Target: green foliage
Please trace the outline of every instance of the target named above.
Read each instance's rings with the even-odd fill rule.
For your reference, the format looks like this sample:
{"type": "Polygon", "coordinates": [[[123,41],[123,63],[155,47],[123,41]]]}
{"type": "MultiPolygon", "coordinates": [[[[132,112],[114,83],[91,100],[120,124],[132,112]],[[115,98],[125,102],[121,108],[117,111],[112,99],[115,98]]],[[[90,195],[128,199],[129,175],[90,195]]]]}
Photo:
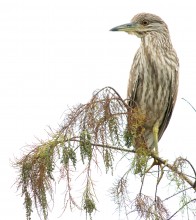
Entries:
{"type": "Polygon", "coordinates": [[[26,218],[27,220],[31,220],[31,213],[33,212],[32,207],[32,200],[29,193],[25,190],[24,195],[24,204],[26,211],[26,218]]]}
{"type": "Polygon", "coordinates": [[[85,213],[89,214],[90,219],[92,219],[92,214],[95,210],[96,212],[96,207],[93,197],[92,198],[90,191],[89,193],[89,189],[86,189],[83,196],[83,209],[87,212],[85,213]]]}
{"type": "Polygon", "coordinates": [[[131,166],[133,170],[133,173],[136,174],[140,173],[141,174],[145,174],[147,167],[147,166],[149,159],[149,151],[147,149],[140,147],[142,148],[138,148],[137,147],[135,156],[132,161],[131,166]]]}
{"type": "Polygon", "coordinates": [[[26,210],[26,216],[27,220],[31,220],[32,204],[32,200],[30,194],[27,189],[28,189],[28,186],[30,178],[29,176],[31,168],[31,164],[29,163],[25,163],[22,165],[21,176],[22,191],[22,195],[24,195],[24,203],[26,210]]]}
{"type": "Polygon", "coordinates": [[[39,190],[39,195],[38,197],[41,208],[43,215],[44,219],[46,220],[48,216],[48,202],[46,194],[46,190],[47,191],[45,187],[41,187],[39,190]]]}
{"type": "Polygon", "coordinates": [[[130,148],[130,147],[132,144],[133,140],[133,136],[130,131],[126,128],[124,132],[123,137],[125,142],[125,146],[129,148],[130,148]]]}
{"type": "MultiPolygon", "coordinates": [[[[154,158],[162,171],[164,166],[171,170],[169,178],[171,182],[175,182],[177,189],[183,191],[180,202],[181,206],[186,207],[192,200],[185,194],[187,183],[194,188],[194,184],[184,173],[183,164],[183,160],[178,160],[172,165],[156,155],[151,151],[146,148],[146,144],[143,137],[144,131],[143,124],[146,119],[144,115],[139,108],[131,109],[115,90],[109,87],[107,87],[95,93],[89,103],[70,109],[70,113],[66,115],[62,126],[56,131],[50,134],[49,140],[41,141],[37,144],[32,146],[25,155],[13,164],[19,171],[17,182],[17,188],[21,190],[21,193],[24,198],[24,204],[26,211],[26,216],[27,220],[31,220],[32,207],[35,206],[39,214],[46,220],[48,219],[49,201],[53,201],[53,195],[54,191],[53,184],[56,183],[54,172],[57,168],[60,174],[59,180],[65,180],[65,199],[64,208],[70,207],[71,209],[75,207],[86,212],[92,220],[92,213],[97,210],[95,202],[96,194],[92,177],[92,171],[101,170],[100,161],[103,161],[104,168],[107,174],[110,169],[113,175],[115,165],[119,162],[119,158],[128,160],[128,171],[124,166],[122,170],[122,175],[116,182],[111,191],[114,201],[120,209],[124,208],[125,215],[129,215],[133,210],[137,210],[138,216],[150,219],[164,219],[163,215],[167,215],[168,213],[164,206],[162,201],[157,197],[156,192],[161,178],[157,177],[157,184],[155,188],[155,194],[154,198],[149,197],[142,194],[142,188],[147,170],[147,166],[149,158],[154,158]],[[129,175],[133,173],[140,174],[141,182],[140,192],[135,199],[131,198],[128,189],[129,175]],[[73,195],[72,179],[74,175],[77,175],[74,180],[86,175],[82,192],[82,202],[78,206],[73,195]],[[132,144],[140,147],[131,148],[132,144]],[[132,157],[131,153],[135,153],[135,157],[132,157]]],[[[148,174],[154,177],[155,175],[149,172],[148,174]]]]}
{"type": "Polygon", "coordinates": [[[27,220],[31,220],[32,205],[34,200],[37,210],[40,210],[43,215],[44,219],[47,219],[48,215],[48,210],[47,191],[52,198],[51,181],[54,181],[53,173],[55,165],[54,156],[54,148],[58,142],[54,139],[55,140],[42,143],[29,154],[23,157],[21,160],[17,161],[16,166],[19,166],[21,168],[20,172],[21,174],[18,179],[18,187],[22,187],[22,194],[24,197],[24,204],[26,208],[26,214],[27,220]]]}
{"type": "Polygon", "coordinates": [[[117,118],[112,116],[108,121],[108,125],[110,137],[113,145],[116,146],[114,145],[118,145],[120,144],[120,140],[118,128],[118,122],[117,118]]]}
{"type": "Polygon", "coordinates": [[[181,157],[178,157],[174,162],[173,166],[176,171],[179,171],[177,172],[168,172],[167,174],[167,178],[170,182],[170,184],[175,186],[177,194],[179,198],[179,206],[182,213],[187,212],[185,213],[189,213],[189,209],[192,213],[196,213],[196,210],[194,205],[192,206],[193,199],[192,201],[192,199],[188,193],[189,187],[187,189],[187,182],[180,176],[183,175],[185,169],[187,169],[188,165],[191,165],[192,168],[194,169],[190,163],[188,160],[181,157]],[[180,175],[178,173],[178,172],[182,174],[180,175]]]}
{"type": "Polygon", "coordinates": [[[104,161],[106,172],[107,173],[109,169],[111,169],[113,174],[113,162],[114,158],[113,160],[113,155],[111,151],[112,150],[106,149],[104,152],[103,159],[104,157],[104,161]]]}
{"type": "Polygon", "coordinates": [[[83,130],[80,134],[80,152],[82,160],[83,164],[84,163],[84,159],[87,158],[88,158],[89,162],[91,160],[92,156],[92,152],[93,150],[91,142],[91,137],[90,133],[86,130],[83,130]]]}
{"type": "Polygon", "coordinates": [[[53,173],[55,166],[53,156],[54,152],[54,148],[52,147],[46,147],[43,157],[45,161],[43,162],[45,162],[45,166],[47,171],[47,174],[50,179],[54,180],[53,176],[52,172],[53,173]]]}
{"type": "Polygon", "coordinates": [[[76,169],[76,165],[77,161],[76,152],[69,146],[67,147],[63,146],[62,158],[61,163],[65,163],[64,164],[66,168],[69,164],[70,159],[72,163],[75,169],[76,169]]]}

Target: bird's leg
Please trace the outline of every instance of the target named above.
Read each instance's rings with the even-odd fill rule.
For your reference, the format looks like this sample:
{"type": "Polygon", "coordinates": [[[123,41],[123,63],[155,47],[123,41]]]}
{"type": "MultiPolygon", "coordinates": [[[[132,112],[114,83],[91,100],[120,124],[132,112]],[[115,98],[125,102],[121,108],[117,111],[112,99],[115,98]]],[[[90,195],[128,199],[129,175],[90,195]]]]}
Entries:
{"type": "MultiPolygon", "coordinates": [[[[155,155],[157,156],[159,155],[158,150],[158,137],[159,127],[159,123],[158,121],[154,124],[153,129],[153,137],[154,141],[155,155]]],[[[155,158],[152,164],[146,171],[146,173],[150,171],[151,168],[155,165],[159,165],[158,160],[157,162],[155,158]]]]}
{"type": "Polygon", "coordinates": [[[155,153],[158,157],[158,138],[159,126],[159,122],[158,121],[154,124],[153,129],[153,135],[155,146],[155,153]]]}

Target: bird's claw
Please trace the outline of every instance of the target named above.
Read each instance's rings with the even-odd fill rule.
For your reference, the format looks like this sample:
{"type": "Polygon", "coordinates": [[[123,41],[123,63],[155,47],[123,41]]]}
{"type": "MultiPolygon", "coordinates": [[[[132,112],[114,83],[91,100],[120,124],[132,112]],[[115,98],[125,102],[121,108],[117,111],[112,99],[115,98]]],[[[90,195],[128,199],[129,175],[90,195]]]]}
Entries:
{"type": "Polygon", "coordinates": [[[162,169],[166,166],[162,164],[157,160],[155,158],[151,166],[148,168],[146,168],[148,169],[144,172],[147,173],[156,165],[158,165],[160,168],[160,172],[161,172],[159,177],[157,179],[157,186],[159,184],[164,174],[164,170],[162,169]]]}

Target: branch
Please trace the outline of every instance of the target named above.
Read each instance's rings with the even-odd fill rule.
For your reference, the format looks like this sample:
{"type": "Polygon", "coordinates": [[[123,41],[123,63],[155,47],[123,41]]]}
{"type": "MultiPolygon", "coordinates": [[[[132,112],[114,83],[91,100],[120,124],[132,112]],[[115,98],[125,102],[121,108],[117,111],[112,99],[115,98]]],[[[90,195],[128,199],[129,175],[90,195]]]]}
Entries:
{"type": "MultiPolygon", "coordinates": [[[[145,130],[143,125],[147,118],[138,107],[131,109],[126,100],[123,100],[116,90],[110,87],[107,87],[95,92],[90,100],[87,104],[81,104],[72,108],[65,118],[59,129],[49,134],[49,140],[45,141],[41,140],[38,144],[34,144],[28,152],[15,162],[13,166],[19,170],[17,183],[17,188],[21,190],[26,210],[27,219],[30,220],[33,205],[41,212],[46,220],[48,216],[48,194],[53,200],[53,195],[54,191],[51,184],[55,181],[53,174],[56,167],[60,169],[60,179],[66,180],[65,209],[69,203],[71,207],[83,208],[91,217],[92,212],[96,209],[94,200],[95,194],[91,177],[91,164],[94,163],[96,167],[100,169],[97,154],[101,156],[107,174],[109,168],[113,171],[113,163],[116,162],[115,152],[130,154],[137,154],[138,157],[129,158],[130,166],[125,176],[121,176],[121,183],[127,183],[129,173],[136,170],[137,158],[141,163],[140,169],[142,176],[142,185],[145,177],[149,159],[154,159],[158,164],[168,168],[173,173],[196,190],[196,181],[193,182],[176,164],[170,164],[167,160],[163,159],[147,148],[143,135],[145,130]],[[76,202],[72,194],[71,183],[72,174],[76,173],[77,166],[88,164],[88,166],[85,170],[87,173],[86,186],[84,187],[82,204],[80,207],[76,202]],[[141,147],[138,149],[131,148],[136,142],[141,147]],[[55,165],[60,159],[60,168],[55,165]]],[[[130,204],[130,199],[125,184],[121,191],[123,201],[125,205],[130,204]],[[126,195],[122,194],[126,191],[126,195]]],[[[163,210],[163,205],[157,195],[157,190],[158,184],[162,177],[160,174],[156,187],[155,200],[156,205],[160,205],[160,208],[155,206],[155,211],[159,209],[159,211],[163,210]]],[[[186,159],[181,158],[176,161],[182,163],[187,162],[191,167],[196,177],[196,171],[190,162],[186,159]]],[[[137,201],[142,201],[141,194],[141,186],[139,196],[137,201]]],[[[144,196],[144,200],[152,201],[151,200],[144,196]]],[[[84,171],[80,174],[84,175],[84,171]]]]}
{"type": "Polygon", "coordinates": [[[173,165],[168,163],[168,161],[161,158],[154,154],[154,152],[150,152],[150,156],[154,158],[156,160],[161,164],[162,164],[166,167],[168,168],[175,173],[178,174],[179,178],[180,178],[186,182],[195,190],[196,190],[195,186],[195,182],[191,181],[186,175],[187,174],[185,174],[180,171],[173,165]]]}
{"type": "MultiPolygon", "coordinates": [[[[186,182],[196,191],[195,182],[191,181],[187,176],[187,175],[183,173],[176,169],[177,168],[173,165],[168,163],[168,160],[165,160],[157,156],[154,152],[150,151],[149,152],[148,151],[149,155],[150,156],[155,159],[155,160],[159,162],[159,164],[163,164],[164,166],[168,168],[175,173],[178,174],[179,178],[183,179],[186,182]]],[[[95,143],[91,143],[92,146],[98,146],[96,147],[106,148],[123,152],[134,153],[136,153],[136,151],[131,149],[122,148],[106,145],[99,144],[95,143]]],[[[189,163],[194,171],[195,176],[196,174],[196,173],[193,167],[190,162],[186,159],[183,160],[185,160],[189,163]]],[[[78,139],[74,138],[74,139],[69,140],[72,141],[81,142],[78,139]]]]}

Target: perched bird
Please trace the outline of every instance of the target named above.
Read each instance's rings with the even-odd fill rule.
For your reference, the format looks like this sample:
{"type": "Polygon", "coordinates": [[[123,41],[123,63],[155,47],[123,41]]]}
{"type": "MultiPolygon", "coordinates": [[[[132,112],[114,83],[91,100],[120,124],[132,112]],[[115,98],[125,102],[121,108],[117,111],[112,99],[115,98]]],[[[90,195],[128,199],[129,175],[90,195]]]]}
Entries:
{"type": "MultiPolygon", "coordinates": [[[[171,117],[176,100],[178,88],[178,81],[179,63],[177,55],[172,45],[167,24],[158,16],[148,13],[140,13],[133,17],[130,23],[118,26],[111,29],[111,31],[124,31],[130,34],[136,35],[137,37],[141,38],[141,44],[135,55],[131,68],[127,91],[127,98],[128,98],[130,107],[136,107],[140,108],[147,118],[143,125],[145,129],[144,136],[146,144],[149,149],[154,149],[158,155],[158,143],[167,127],[171,117]]],[[[138,145],[133,147],[139,147],[138,145]]]]}

